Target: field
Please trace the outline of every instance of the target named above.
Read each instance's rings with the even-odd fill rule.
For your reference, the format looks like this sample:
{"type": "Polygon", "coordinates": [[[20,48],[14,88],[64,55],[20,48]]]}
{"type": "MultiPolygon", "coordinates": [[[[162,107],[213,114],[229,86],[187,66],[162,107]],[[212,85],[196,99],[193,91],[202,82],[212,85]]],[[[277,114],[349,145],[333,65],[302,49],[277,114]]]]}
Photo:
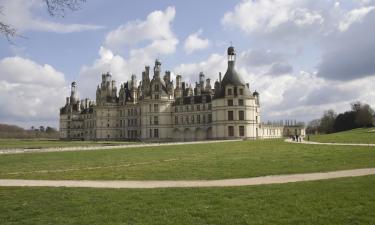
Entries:
{"type": "Polygon", "coordinates": [[[332,146],[314,145],[305,145],[286,143],[282,140],[261,140],[257,141],[245,141],[203,144],[136,148],[66,152],[35,153],[31,154],[0,155],[0,178],[49,179],[68,179],[79,180],[83,179],[100,180],[171,180],[240,178],[266,175],[329,171],[370,167],[375,167],[375,147],[332,146]]]}
{"type": "MultiPolygon", "coordinates": [[[[291,183],[287,184],[218,188],[114,189],[75,188],[50,188],[0,187],[0,224],[226,224],[375,224],[375,175],[360,177],[335,179],[322,181],[291,183]]],[[[18,154],[0,155],[0,178],[41,179],[61,180],[65,179],[82,180],[173,180],[241,178],[268,175],[329,171],[375,167],[375,147],[308,145],[287,143],[282,140],[258,140],[200,144],[84,151],[18,154]]]]}
{"type": "Polygon", "coordinates": [[[375,176],[338,179],[333,180],[250,187],[177,189],[125,190],[103,189],[57,188],[0,188],[0,224],[121,224],[245,224],[375,224],[375,193],[373,189],[375,182],[375,176]]]}
{"type": "Polygon", "coordinates": [[[375,127],[371,128],[361,128],[348,131],[341,132],[329,134],[319,135],[311,135],[310,137],[310,141],[322,142],[327,143],[356,143],[375,144],[375,127]]]}
{"type": "Polygon", "coordinates": [[[91,141],[65,141],[54,139],[0,139],[0,149],[12,149],[16,148],[27,149],[58,147],[70,147],[97,146],[116,145],[125,144],[130,144],[131,142],[109,141],[103,141],[99,142],[91,141]]]}

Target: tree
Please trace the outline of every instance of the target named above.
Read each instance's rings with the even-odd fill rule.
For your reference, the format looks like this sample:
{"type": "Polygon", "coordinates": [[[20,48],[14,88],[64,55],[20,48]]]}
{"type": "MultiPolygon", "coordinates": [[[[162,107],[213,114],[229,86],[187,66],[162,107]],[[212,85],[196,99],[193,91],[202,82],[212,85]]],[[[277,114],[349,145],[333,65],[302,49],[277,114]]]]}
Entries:
{"type": "Polygon", "coordinates": [[[334,112],[335,111],[331,109],[326,111],[325,111],[321,119],[320,120],[320,124],[319,128],[320,132],[325,133],[331,133],[335,130],[333,128],[335,120],[337,116],[338,115],[334,112]]]}
{"type": "Polygon", "coordinates": [[[374,110],[367,104],[360,104],[356,111],[355,110],[356,115],[355,118],[355,122],[358,127],[369,127],[373,126],[373,118],[374,110]]]}
{"type": "Polygon", "coordinates": [[[347,111],[347,112],[339,114],[336,119],[335,118],[333,129],[334,127],[334,132],[338,132],[348,130],[350,130],[358,127],[356,123],[355,124],[356,112],[352,111],[347,111]]]}
{"type": "Polygon", "coordinates": [[[45,130],[46,133],[53,133],[58,131],[54,128],[47,126],[47,128],[45,130]]]}
{"type": "MultiPolygon", "coordinates": [[[[66,10],[75,11],[79,9],[80,9],[82,3],[83,3],[87,0],[44,0],[45,4],[46,4],[48,13],[52,16],[60,16],[64,17],[65,15],[66,10]]],[[[18,31],[9,24],[5,24],[4,22],[0,21],[0,33],[2,34],[10,41],[12,37],[21,36],[16,32],[18,31]]],[[[0,7],[0,13],[2,13],[2,7],[0,7]]]]}
{"type": "Polygon", "coordinates": [[[40,132],[45,132],[45,130],[44,126],[40,126],[39,129],[40,132]]]}
{"type": "Polygon", "coordinates": [[[317,119],[310,121],[308,124],[307,129],[306,127],[306,132],[309,134],[314,134],[319,133],[319,129],[321,121],[319,120],[321,119],[317,119]]]}

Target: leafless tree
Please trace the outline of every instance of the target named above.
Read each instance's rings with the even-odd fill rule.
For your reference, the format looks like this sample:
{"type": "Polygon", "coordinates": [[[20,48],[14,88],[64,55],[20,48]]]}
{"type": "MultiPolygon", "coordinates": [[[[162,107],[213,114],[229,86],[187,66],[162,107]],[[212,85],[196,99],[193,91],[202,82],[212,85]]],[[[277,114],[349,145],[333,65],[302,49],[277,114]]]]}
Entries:
{"type": "MultiPolygon", "coordinates": [[[[65,16],[66,10],[73,11],[80,10],[81,6],[87,0],[43,0],[46,4],[49,15],[54,16],[59,16],[63,17],[65,16]]],[[[17,36],[21,36],[17,31],[17,30],[10,25],[0,21],[0,34],[4,35],[10,42],[12,38],[13,38],[17,36]]],[[[0,7],[0,12],[2,15],[2,7],[0,7]]]]}
{"type": "Polygon", "coordinates": [[[51,16],[60,16],[64,17],[65,15],[66,10],[75,11],[80,9],[82,4],[83,3],[87,0],[44,0],[46,4],[48,12],[51,16]]]}

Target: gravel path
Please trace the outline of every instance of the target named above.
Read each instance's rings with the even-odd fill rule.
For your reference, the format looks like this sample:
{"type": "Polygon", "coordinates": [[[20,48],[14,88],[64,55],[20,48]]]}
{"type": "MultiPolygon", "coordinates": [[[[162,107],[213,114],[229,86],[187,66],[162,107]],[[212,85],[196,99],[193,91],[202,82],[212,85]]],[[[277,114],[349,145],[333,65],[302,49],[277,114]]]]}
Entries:
{"type": "Polygon", "coordinates": [[[3,154],[18,154],[27,153],[50,152],[73,151],[95,150],[116,149],[147,147],[163,146],[182,145],[205,144],[213,143],[228,142],[239,141],[243,141],[238,139],[236,140],[225,140],[203,141],[181,142],[156,143],[148,143],[132,144],[124,145],[102,146],[95,146],[61,147],[46,148],[26,149],[0,149],[0,155],[3,154]]]}
{"type": "Polygon", "coordinates": [[[278,175],[248,178],[233,179],[213,180],[167,181],[101,181],[79,180],[28,180],[6,179],[0,179],[0,186],[25,187],[75,187],[98,188],[135,188],[139,189],[152,188],[174,188],[197,187],[224,187],[247,186],[271,184],[279,184],[295,182],[310,181],[330,179],[338,178],[363,176],[375,174],[375,168],[364,168],[366,169],[343,170],[330,172],[312,173],[285,175],[278,175]]]}
{"type": "Polygon", "coordinates": [[[371,144],[357,143],[329,143],[317,142],[307,141],[303,140],[302,142],[296,142],[291,139],[285,139],[285,142],[288,142],[298,144],[305,144],[322,145],[329,145],[346,146],[362,146],[375,147],[375,144],[371,144]]]}

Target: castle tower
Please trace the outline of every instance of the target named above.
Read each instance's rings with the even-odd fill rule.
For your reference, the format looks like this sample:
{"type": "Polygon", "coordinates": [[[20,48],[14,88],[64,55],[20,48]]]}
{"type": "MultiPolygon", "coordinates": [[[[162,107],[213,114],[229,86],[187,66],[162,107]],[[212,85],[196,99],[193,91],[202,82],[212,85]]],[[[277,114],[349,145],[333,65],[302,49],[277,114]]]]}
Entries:
{"type": "Polygon", "coordinates": [[[70,103],[72,104],[76,103],[78,99],[77,94],[77,84],[75,81],[71,83],[71,88],[70,103]]]}
{"type": "Polygon", "coordinates": [[[161,65],[161,61],[160,63],[159,59],[157,59],[155,60],[154,73],[154,79],[160,79],[161,65]]]}
{"type": "Polygon", "coordinates": [[[174,94],[176,98],[178,98],[182,97],[183,93],[182,85],[181,76],[182,75],[177,75],[176,78],[176,83],[175,94],[174,94]]]}

